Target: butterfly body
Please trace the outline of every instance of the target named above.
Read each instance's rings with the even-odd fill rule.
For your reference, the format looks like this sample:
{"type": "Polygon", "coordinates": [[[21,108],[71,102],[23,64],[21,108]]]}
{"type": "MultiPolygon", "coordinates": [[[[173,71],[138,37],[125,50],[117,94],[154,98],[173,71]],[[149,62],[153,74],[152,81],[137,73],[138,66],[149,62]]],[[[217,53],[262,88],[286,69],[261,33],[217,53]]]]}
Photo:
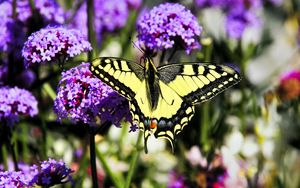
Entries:
{"type": "MultiPolygon", "coordinates": [[[[194,115],[194,105],[200,103],[209,99],[233,85],[237,83],[240,79],[239,74],[232,68],[225,66],[209,64],[192,63],[186,64],[172,64],[166,65],[156,68],[151,58],[145,58],[144,67],[136,63],[117,58],[102,57],[93,61],[90,68],[93,74],[110,86],[120,94],[128,99],[130,103],[130,110],[133,120],[138,126],[140,130],[144,131],[145,147],[148,137],[152,134],[158,138],[165,138],[170,141],[172,147],[176,135],[181,132],[183,128],[187,125],[194,115]]],[[[147,147],[145,149],[147,153],[147,147]]]]}

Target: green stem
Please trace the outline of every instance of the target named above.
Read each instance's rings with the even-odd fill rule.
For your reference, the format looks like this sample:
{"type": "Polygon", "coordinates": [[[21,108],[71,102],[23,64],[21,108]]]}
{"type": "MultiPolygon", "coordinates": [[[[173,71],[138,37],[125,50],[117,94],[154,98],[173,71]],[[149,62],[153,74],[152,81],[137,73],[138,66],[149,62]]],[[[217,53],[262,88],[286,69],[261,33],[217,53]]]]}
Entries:
{"type": "Polygon", "coordinates": [[[42,117],[41,128],[42,135],[43,135],[41,139],[42,139],[41,148],[42,146],[41,151],[42,149],[41,156],[44,159],[46,159],[47,155],[47,132],[48,134],[47,129],[46,120],[45,122],[46,117],[45,117],[43,119],[42,117]]]}
{"type": "Polygon", "coordinates": [[[143,133],[144,132],[140,131],[138,137],[136,144],[136,148],[134,152],[130,163],[130,167],[128,173],[124,187],[125,188],[129,188],[130,186],[130,185],[134,171],[136,167],[140,152],[140,144],[143,133]]]}
{"type": "Polygon", "coordinates": [[[15,172],[16,171],[20,170],[19,169],[18,167],[17,156],[15,148],[15,139],[13,137],[13,133],[12,128],[7,126],[8,127],[7,131],[8,129],[8,135],[9,139],[7,143],[8,145],[8,147],[11,153],[14,165],[15,172]]]}
{"type": "Polygon", "coordinates": [[[45,92],[49,95],[52,100],[55,100],[56,96],[56,93],[52,88],[49,83],[44,83],[42,87],[45,92]]]}
{"type": "Polygon", "coordinates": [[[88,61],[90,62],[94,59],[94,55],[96,51],[96,38],[93,25],[94,19],[94,0],[87,0],[87,7],[88,23],[88,39],[90,42],[92,46],[93,50],[88,52],[88,61]]]}
{"type": "Polygon", "coordinates": [[[90,136],[90,162],[92,174],[92,177],[93,187],[98,188],[97,171],[96,163],[95,146],[95,136],[93,132],[91,132],[89,136],[90,136]]]}
{"type": "Polygon", "coordinates": [[[135,23],[138,13],[135,11],[130,14],[126,25],[127,25],[123,30],[123,32],[121,34],[121,46],[122,51],[120,55],[120,57],[124,57],[126,55],[130,48],[130,46],[135,29],[135,23]]]}
{"type": "Polygon", "coordinates": [[[29,3],[32,11],[35,10],[35,4],[34,0],[29,0],[29,3]]]}
{"type": "MultiPolygon", "coordinates": [[[[201,131],[200,142],[202,146],[206,146],[208,140],[208,136],[209,120],[209,103],[207,102],[202,104],[201,119],[200,129],[201,131]]],[[[208,149],[206,148],[204,147],[204,149],[208,149]]]]}
{"type": "Polygon", "coordinates": [[[24,162],[29,162],[29,152],[27,142],[28,144],[28,132],[27,134],[28,127],[25,125],[20,126],[21,128],[21,133],[22,149],[23,149],[22,158],[24,162]]]}
{"type": "Polygon", "coordinates": [[[121,155],[121,154],[123,150],[123,144],[125,136],[128,134],[128,124],[124,124],[126,125],[122,125],[122,129],[120,137],[118,147],[119,145],[119,149],[118,156],[120,159],[121,155]]]}
{"type": "MultiPolygon", "coordinates": [[[[241,108],[240,112],[241,126],[242,131],[243,133],[246,129],[246,116],[245,118],[246,110],[246,104],[247,100],[246,89],[246,80],[245,78],[241,80],[241,89],[242,95],[241,108]]],[[[241,61],[241,75],[245,75],[246,68],[247,62],[247,60],[243,59],[241,61]]]]}
{"type": "Polygon", "coordinates": [[[7,158],[8,160],[7,151],[4,143],[3,145],[2,143],[1,148],[2,153],[1,151],[2,154],[3,166],[5,171],[8,170],[8,165],[7,158]]]}
{"type": "Polygon", "coordinates": [[[104,156],[98,148],[96,146],[96,154],[102,165],[104,169],[107,174],[111,179],[113,183],[116,188],[121,188],[122,186],[122,184],[118,177],[113,173],[108,164],[104,156]]]}
{"type": "Polygon", "coordinates": [[[79,188],[83,187],[82,182],[83,184],[83,178],[81,177],[84,177],[88,168],[88,154],[87,149],[88,151],[89,140],[88,142],[89,138],[88,139],[89,135],[90,134],[87,134],[82,142],[84,142],[83,147],[84,145],[83,150],[83,155],[80,160],[79,164],[80,168],[78,170],[76,174],[77,174],[75,178],[76,179],[78,179],[78,181],[75,186],[75,188],[79,188]]]}

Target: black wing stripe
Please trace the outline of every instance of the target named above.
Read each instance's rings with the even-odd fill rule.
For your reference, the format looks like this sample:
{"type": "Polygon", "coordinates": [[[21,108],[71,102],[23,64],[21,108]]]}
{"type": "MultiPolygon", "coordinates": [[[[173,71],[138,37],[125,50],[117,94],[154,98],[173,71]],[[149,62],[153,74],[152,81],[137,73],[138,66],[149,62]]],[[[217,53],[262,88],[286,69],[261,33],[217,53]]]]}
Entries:
{"type": "Polygon", "coordinates": [[[204,64],[171,64],[163,66],[158,68],[160,79],[170,87],[180,96],[188,103],[193,104],[199,103],[210,99],[223,91],[239,82],[241,78],[238,72],[233,69],[229,67],[220,65],[204,64]],[[182,80],[184,80],[184,85],[182,81],[182,80]],[[182,90],[179,89],[182,87],[182,90]]]}
{"type": "MultiPolygon", "coordinates": [[[[140,80],[140,81],[144,79],[144,74],[143,76],[144,68],[141,66],[133,62],[129,62],[123,59],[115,58],[107,58],[103,57],[105,58],[99,58],[94,60],[91,64],[90,69],[93,74],[102,81],[113,88],[115,90],[121,95],[129,99],[135,98],[134,97],[137,91],[135,91],[127,85],[131,82],[130,77],[132,80],[132,78],[140,80]],[[134,76],[136,77],[131,77],[134,76]]],[[[135,84],[133,88],[137,86],[135,84]]]]}

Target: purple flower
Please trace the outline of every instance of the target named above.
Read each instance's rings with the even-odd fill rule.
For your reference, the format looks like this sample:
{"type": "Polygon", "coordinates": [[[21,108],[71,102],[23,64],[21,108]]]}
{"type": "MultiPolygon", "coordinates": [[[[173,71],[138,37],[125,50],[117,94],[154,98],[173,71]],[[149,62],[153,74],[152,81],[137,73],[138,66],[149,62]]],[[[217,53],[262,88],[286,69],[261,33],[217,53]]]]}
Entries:
{"type": "Polygon", "coordinates": [[[96,22],[100,22],[100,24],[103,30],[111,31],[122,28],[126,23],[128,15],[128,7],[126,1],[114,0],[106,1],[108,0],[98,0],[96,6],[95,6],[97,13],[95,16],[96,22]]]}
{"type": "Polygon", "coordinates": [[[3,87],[1,88],[0,89],[0,117],[1,121],[5,120],[7,124],[11,126],[12,125],[17,121],[20,115],[31,116],[31,117],[35,116],[38,112],[37,103],[38,105],[37,101],[33,95],[28,91],[24,89],[20,89],[16,87],[12,88],[3,87]]]}
{"type": "Polygon", "coordinates": [[[222,9],[226,16],[225,25],[227,34],[230,38],[239,39],[241,38],[246,28],[260,25],[260,19],[257,14],[256,16],[256,11],[262,7],[262,0],[206,0],[195,0],[195,3],[198,7],[202,8],[211,7],[216,7],[222,9]]]}
{"type": "Polygon", "coordinates": [[[211,7],[218,7],[225,1],[219,0],[195,0],[195,4],[200,8],[211,7]]]}
{"type": "MultiPolygon", "coordinates": [[[[51,23],[54,24],[63,24],[64,22],[64,14],[63,10],[55,0],[34,0],[34,3],[36,11],[40,14],[45,22],[49,24],[51,23]]],[[[17,18],[24,23],[28,21],[28,20],[32,15],[32,11],[28,0],[18,0],[16,6],[16,8],[17,18]]],[[[0,5],[0,16],[5,14],[7,16],[11,18],[12,18],[12,6],[13,0],[7,0],[2,2],[0,5]]]]}
{"type": "Polygon", "coordinates": [[[40,166],[34,165],[30,166],[23,163],[19,163],[19,171],[13,171],[11,168],[7,171],[0,171],[0,187],[11,188],[20,187],[32,187],[36,185],[49,187],[55,185],[70,182],[68,181],[73,181],[71,175],[70,175],[73,171],[65,165],[65,164],[62,160],[56,161],[53,159],[49,158],[49,160],[41,162],[40,166]]]}
{"type": "Polygon", "coordinates": [[[192,50],[200,47],[198,42],[196,39],[201,33],[202,29],[200,25],[198,24],[197,19],[192,13],[183,6],[179,4],[165,3],[153,8],[149,13],[145,13],[137,22],[138,42],[143,45],[152,50],[157,49],[159,50],[172,48],[176,45],[178,45],[186,50],[187,54],[192,50]]]}
{"type": "Polygon", "coordinates": [[[138,126],[135,124],[131,124],[129,132],[136,132],[134,131],[138,130],[138,126]]]}
{"type": "Polygon", "coordinates": [[[171,173],[169,175],[169,181],[167,187],[168,188],[186,188],[189,186],[185,185],[185,184],[183,176],[178,175],[175,171],[171,171],[171,173]]]}
{"type": "Polygon", "coordinates": [[[221,7],[227,12],[234,10],[244,10],[257,9],[262,7],[262,0],[225,0],[227,1],[222,1],[221,7]]]}
{"type": "Polygon", "coordinates": [[[34,185],[34,182],[32,182],[33,177],[37,174],[37,169],[35,165],[31,166],[27,164],[23,163],[18,163],[18,165],[19,171],[14,171],[14,166],[12,162],[10,161],[9,160],[8,167],[8,171],[3,171],[3,167],[1,164],[0,169],[0,187],[10,188],[21,187],[29,187],[34,185]]]}
{"type": "Polygon", "coordinates": [[[40,186],[45,186],[49,187],[55,185],[66,183],[70,181],[74,181],[72,179],[71,173],[73,173],[73,170],[72,170],[66,166],[64,162],[61,160],[57,161],[53,159],[49,158],[47,161],[43,161],[37,169],[38,169],[38,173],[35,175],[31,181],[40,186]]]}
{"type": "Polygon", "coordinates": [[[32,186],[32,185],[31,181],[30,183],[31,177],[28,178],[26,173],[25,173],[22,171],[3,171],[5,172],[0,171],[0,187],[7,188],[19,188],[32,186]]]}
{"type": "Polygon", "coordinates": [[[126,0],[128,6],[133,9],[137,9],[141,6],[142,2],[142,0],[126,0]]]}
{"type": "Polygon", "coordinates": [[[35,2],[36,10],[49,22],[47,23],[52,23],[63,24],[65,20],[64,15],[65,17],[64,12],[62,8],[55,0],[35,0],[35,2]]]}
{"type": "Polygon", "coordinates": [[[242,9],[236,9],[238,10],[233,10],[230,12],[228,14],[226,18],[226,32],[229,37],[232,38],[238,39],[241,38],[246,28],[250,27],[257,26],[260,24],[260,21],[258,17],[252,12],[248,10],[242,9]]]}
{"type": "Polygon", "coordinates": [[[91,124],[96,124],[97,119],[100,118],[101,123],[108,121],[113,123],[118,126],[120,125],[120,121],[126,116],[126,120],[131,120],[130,116],[128,103],[127,100],[121,97],[108,86],[93,76],[89,69],[89,63],[84,63],[79,66],[62,73],[62,78],[59,84],[57,95],[54,106],[54,110],[58,116],[59,119],[65,118],[69,118],[75,122],[81,122],[91,124]]]}
{"type": "MultiPolygon", "coordinates": [[[[121,28],[125,26],[128,16],[129,9],[137,9],[141,4],[141,0],[109,0],[111,1],[103,0],[95,0],[94,3],[95,16],[94,19],[94,27],[96,34],[98,43],[101,41],[101,36],[102,32],[109,31],[114,31],[121,28]]],[[[76,13],[70,25],[72,27],[80,30],[83,34],[87,35],[87,8],[86,3],[83,3],[76,13]]]]}
{"type": "Polygon", "coordinates": [[[90,43],[86,39],[79,31],[72,29],[67,29],[63,27],[47,27],[36,32],[31,35],[25,43],[22,52],[22,54],[25,59],[25,66],[27,67],[33,64],[38,63],[46,62],[57,61],[61,63],[61,60],[64,60],[69,57],[73,57],[79,54],[84,51],[88,51],[92,49],[90,43]]]}
{"type": "Polygon", "coordinates": [[[14,20],[11,18],[3,16],[2,17],[0,16],[1,21],[0,24],[0,52],[10,52],[13,50],[17,50],[21,49],[24,43],[25,39],[25,33],[23,30],[23,25],[21,22],[14,20]]]}

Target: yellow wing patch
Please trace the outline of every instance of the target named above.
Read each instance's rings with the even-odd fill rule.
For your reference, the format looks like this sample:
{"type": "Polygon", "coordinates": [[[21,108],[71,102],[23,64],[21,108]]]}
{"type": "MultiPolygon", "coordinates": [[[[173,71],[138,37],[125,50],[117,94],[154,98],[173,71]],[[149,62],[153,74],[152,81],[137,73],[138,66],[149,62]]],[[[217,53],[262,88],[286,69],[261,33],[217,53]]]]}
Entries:
{"type": "Polygon", "coordinates": [[[144,80],[144,68],[138,64],[121,59],[115,58],[99,58],[94,60],[91,64],[90,69],[93,74],[105,83],[110,86],[114,89],[121,95],[129,99],[132,99],[140,88],[141,83],[142,85],[142,80],[144,80]]]}
{"type": "Polygon", "coordinates": [[[188,103],[193,104],[199,103],[207,100],[215,96],[219,93],[223,91],[227,88],[237,83],[240,79],[239,73],[233,69],[227,66],[216,65],[208,64],[170,64],[158,68],[158,72],[160,76],[160,80],[162,81],[175,91],[184,101],[188,103]]]}
{"type": "MultiPolygon", "coordinates": [[[[151,109],[149,101],[146,96],[146,84],[147,83],[143,82],[140,89],[137,93],[135,97],[131,102],[131,112],[134,122],[138,125],[140,129],[144,131],[145,147],[147,142],[148,137],[153,133],[155,137],[160,138],[166,138],[171,144],[173,149],[173,143],[176,135],[182,131],[182,130],[188,123],[194,115],[194,107],[185,103],[179,95],[171,88],[161,81],[159,81],[159,85],[161,90],[161,94],[158,100],[158,104],[156,109],[151,109]],[[151,123],[155,122],[156,126],[152,128],[151,123]]],[[[144,149],[147,151],[147,148],[144,149]]]]}

